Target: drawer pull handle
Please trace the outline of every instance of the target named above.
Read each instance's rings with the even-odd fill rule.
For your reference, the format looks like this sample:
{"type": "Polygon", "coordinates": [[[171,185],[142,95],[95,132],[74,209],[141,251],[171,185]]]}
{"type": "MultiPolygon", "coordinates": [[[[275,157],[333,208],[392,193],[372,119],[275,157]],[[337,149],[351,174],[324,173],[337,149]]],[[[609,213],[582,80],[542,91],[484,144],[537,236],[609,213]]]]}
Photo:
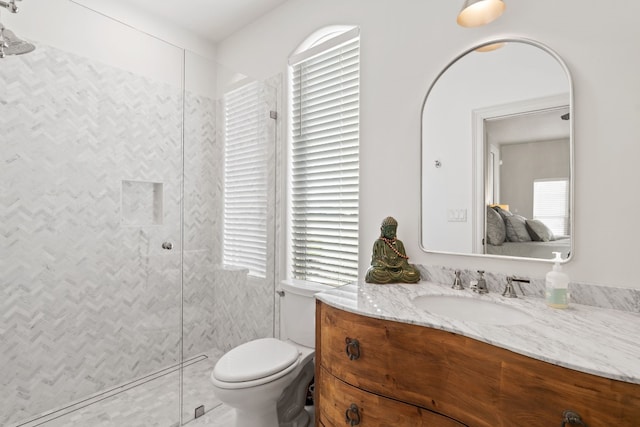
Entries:
{"type": "Polygon", "coordinates": [[[345,414],[346,422],[351,426],[355,426],[360,424],[360,418],[359,409],[356,404],[351,404],[349,408],[346,410],[345,414]]]}
{"type": "Polygon", "coordinates": [[[360,356],[360,352],[359,343],[357,339],[352,339],[348,337],[345,339],[346,345],[346,353],[349,357],[350,360],[357,360],[360,356]]]}
{"type": "Polygon", "coordinates": [[[580,425],[586,427],[586,425],[582,420],[580,415],[573,411],[569,410],[565,410],[563,413],[563,420],[561,426],[561,427],[565,427],[567,425],[580,425]]]}

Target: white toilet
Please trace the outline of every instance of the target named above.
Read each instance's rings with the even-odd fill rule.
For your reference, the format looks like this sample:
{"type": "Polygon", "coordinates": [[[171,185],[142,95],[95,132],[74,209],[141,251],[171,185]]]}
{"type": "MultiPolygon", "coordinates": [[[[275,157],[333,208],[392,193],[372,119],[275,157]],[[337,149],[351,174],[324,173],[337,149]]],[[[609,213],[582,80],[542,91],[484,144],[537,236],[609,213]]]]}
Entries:
{"type": "Polygon", "coordinates": [[[235,412],[235,427],[304,427],[314,424],[304,407],[308,386],[314,374],[315,334],[315,293],[330,289],[330,286],[292,279],[281,282],[285,294],[281,306],[281,340],[270,338],[257,339],[241,345],[231,350],[221,357],[215,366],[211,376],[216,396],[225,404],[233,408],[235,412]]]}

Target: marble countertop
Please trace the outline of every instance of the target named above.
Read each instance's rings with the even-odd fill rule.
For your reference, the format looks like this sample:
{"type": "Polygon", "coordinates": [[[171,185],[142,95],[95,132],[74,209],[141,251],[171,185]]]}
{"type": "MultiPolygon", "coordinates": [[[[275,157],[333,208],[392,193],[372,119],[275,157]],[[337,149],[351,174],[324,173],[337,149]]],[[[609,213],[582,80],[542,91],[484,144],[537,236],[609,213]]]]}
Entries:
{"type": "Polygon", "coordinates": [[[348,285],[316,294],[316,298],[331,306],[365,316],[423,326],[452,332],[560,366],[616,380],[640,384],[640,314],[571,303],[568,309],[554,309],[547,306],[543,299],[534,297],[505,298],[496,293],[480,295],[468,290],[453,290],[448,286],[427,282],[412,285],[408,284],[379,285],[362,283],[348,285]],[[511,325],[499,325],[483,323],[481,319],[477,321],[464,321],[433,314],[413,306],[412,300],[423,295],[451,295],[504,303],[527,313],[533,318],[525,324],[511,325]]]}

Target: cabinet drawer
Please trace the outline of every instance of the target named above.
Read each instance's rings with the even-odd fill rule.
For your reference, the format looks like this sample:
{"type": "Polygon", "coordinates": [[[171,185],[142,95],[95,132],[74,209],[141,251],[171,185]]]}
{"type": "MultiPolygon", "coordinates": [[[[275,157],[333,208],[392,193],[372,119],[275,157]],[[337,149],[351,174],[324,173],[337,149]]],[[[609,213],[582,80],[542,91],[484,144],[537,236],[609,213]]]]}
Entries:
{"type": "Polygon", "coordinates": [[[492,359],[468,346],[468,340],[463,337],[442,331],[418,326],[371,318],[343,311],[318,302],[316,323],[318,330],[316,347],[320,349],[316,360],[333,375],[349,384],[367,391],[396,399],[440,413],[475,427],[499,427],[499,417],[494,409],[498,402],[500,359],[492,359]],[[352,359],[347,355],[346,338],[358,340],[359,357],[352,359]]]}
{"type": "Polygon", "coordinates": [[[324,369],[320,368],[316,382],[316,386],[319,391],[318,399],[320,404],[318,405],[320,425],[331,426],[350,426],[347,415],[352,419],[359,419],[358,427],[381,427],[388,426],[399,427],[403,426],[412,427],[426,426],[433,427],[464,427],[464,425],[444,416],[431,412],[425,409],[406,404],[363,391],[347,384],[335,378],[324,369]]]}
{"type": "Polygon", "coordinates": [[[580,372],[521,356],[516,360],[505,361],[502,371],[503,384],[499,406],[505,415],[516,425],[560,425],[564,410],[570,410],[578,414],[588,427],[640,427],[640,385],[617,381],[580,372]]]}

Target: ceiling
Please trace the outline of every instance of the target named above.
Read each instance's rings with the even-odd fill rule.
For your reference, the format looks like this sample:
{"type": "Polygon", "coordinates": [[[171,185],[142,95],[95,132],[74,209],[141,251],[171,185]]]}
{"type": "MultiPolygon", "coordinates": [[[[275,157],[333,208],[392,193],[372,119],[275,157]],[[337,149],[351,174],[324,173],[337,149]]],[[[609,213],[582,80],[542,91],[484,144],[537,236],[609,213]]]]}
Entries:
{"type": "Polygon", "coordinates": [[[240,29],[285,2],[286,0],[156,0],[110,0],[109,3],[118,3],[137,12],[152,16],[162,21],[168,22],[194,33],[207,40],[214,43],[224,39],[234,32],[240,29]]]}
{"type": "Polygon", "coordinates": [[[552,109],[526,114],[524,114],[488,120],[486,126],[487,132],[490,133],[492,143],[499,145],[503,143],[515,143],[561,139],[570,137],[570,121],[561,119],[562,114],[569,113],[569,106],[557,109],[552,109]],[[526,132],[522,131],[526,128],[526,132]]]}

